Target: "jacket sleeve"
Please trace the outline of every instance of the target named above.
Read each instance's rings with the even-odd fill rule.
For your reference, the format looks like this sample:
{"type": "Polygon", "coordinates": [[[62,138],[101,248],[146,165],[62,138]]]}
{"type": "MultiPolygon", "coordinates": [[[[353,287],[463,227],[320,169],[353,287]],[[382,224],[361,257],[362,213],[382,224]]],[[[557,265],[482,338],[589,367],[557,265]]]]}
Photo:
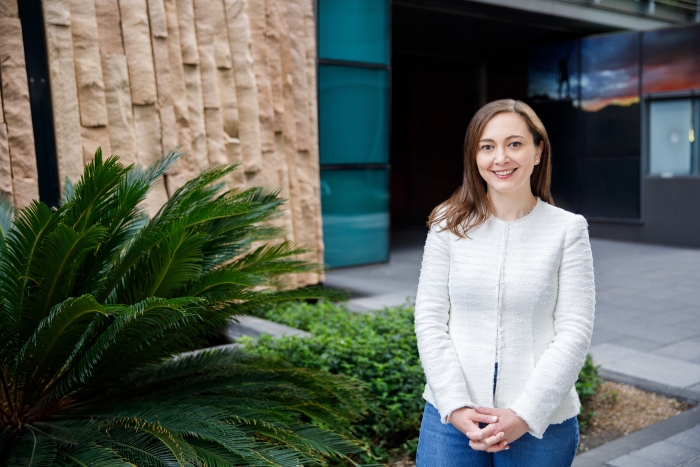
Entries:
{"type": "Polygon", "coordinates": [[[425,246],[415,306],[415,328],[420,359],[431,391],[443,424],[447,424],[449,415],[458,408],[473,406],[455,349],[448,333],[448,325],[450,309],[450,301],[448,287],[449,270],[450,264],[448,231],[437,232],[434,225],[428,234],[425,246]]]}
{"type": "Polygon", "coordinates": [[[552,416],[560,406],[564,398],[574,386],[588,350],[592,333],[595,307],[595,291],[592,258],[586,220],[577,214],[567,229],[559,271],[558,295],[554,312],[554,338],[536,365],[523,391],[510,408],[529,425],[532,435],[541,439],[552,416]]]}

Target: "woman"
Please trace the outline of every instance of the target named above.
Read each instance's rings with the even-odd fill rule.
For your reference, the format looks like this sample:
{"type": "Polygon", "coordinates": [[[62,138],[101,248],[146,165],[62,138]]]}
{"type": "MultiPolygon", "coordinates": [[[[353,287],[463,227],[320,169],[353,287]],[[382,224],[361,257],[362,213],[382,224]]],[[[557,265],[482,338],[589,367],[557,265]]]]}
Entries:
{"type": "Polygon", "coordinates": [[[521,101],[501,100],[486,104],[472,119],[466,132],[463,186],[431,213],[415,307],[415,325],[421,361],[428,381],[423,395],[427,402],[421,426],[416,467],[487,466],[560,467],[571,465],[579,443],[577,417],[581,406],[574,386],[590,342],[595,306],[593,267],[585,218],[554,207],[550,193],[551,151],[546,131],[533,110],[521,101]]]}

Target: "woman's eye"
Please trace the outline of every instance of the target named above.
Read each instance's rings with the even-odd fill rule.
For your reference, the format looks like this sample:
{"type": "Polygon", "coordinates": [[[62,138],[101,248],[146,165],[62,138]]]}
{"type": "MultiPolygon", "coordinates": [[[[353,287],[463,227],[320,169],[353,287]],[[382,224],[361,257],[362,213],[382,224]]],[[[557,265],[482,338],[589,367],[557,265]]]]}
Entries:
{"type": "Polygon", "coordinates": [[[517,141],[515,141],[510,144],[514,147],[518,147],[521,146],[522,143],[517,141]]]}
{"type": "Polygon", "coordinates": [[[480,149],[487,151],[493,148],[492,147],[491,145],[484,145],[480,147],[482,148],[480,149]]]}

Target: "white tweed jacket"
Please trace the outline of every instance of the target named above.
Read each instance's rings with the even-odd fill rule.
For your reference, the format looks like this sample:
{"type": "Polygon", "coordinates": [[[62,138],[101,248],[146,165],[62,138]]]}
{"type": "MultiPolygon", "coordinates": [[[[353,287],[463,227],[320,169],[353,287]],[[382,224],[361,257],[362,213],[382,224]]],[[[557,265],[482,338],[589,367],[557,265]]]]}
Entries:
{"type": "Polygon", "coordinates": [[[452,411],[462,407],[476,406],[510,408],[529,425],[531,434],[540,439],[549,424],[559,423],[579,413],[580,403],[574,386],[588,350],[593,326],[595,299],[593,267],[586,219],[538,200],[530,214],[514,221],[503,221],[491,215],[484,224],[469,231],[468,238],[460,238],[447,230],[433,226],[427,235],[415,307],[415,327],[419,352],[427,381],[423,397],[437,408],[444,424],[452,411]],[[495,362],[498,366],[495,397],[492,390],[495,362]]]}

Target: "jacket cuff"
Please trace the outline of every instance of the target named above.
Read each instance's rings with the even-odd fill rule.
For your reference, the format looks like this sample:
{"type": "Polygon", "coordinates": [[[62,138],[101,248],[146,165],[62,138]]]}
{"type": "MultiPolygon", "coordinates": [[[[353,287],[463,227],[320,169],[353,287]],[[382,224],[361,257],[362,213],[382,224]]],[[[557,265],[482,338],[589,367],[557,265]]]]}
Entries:
{"type": "Polygon", "coordinates": [[[545,431],[549,425],[549,421],[541,412],[533,409],[534,405],[522,401],[522,395],[510,408],[516,415],[526,422],[530,429],[529,433],[536,438],[541,439],[545,431]]]}
{"type": "Polygon", "coordinates": [[[449,416],[455,411],[461,408],[468,407],[473,409],[474,405],[471,401],[458,401],[460,402],[455,401],[454,403],[448,406],[446,410],[444,409],[439,410],[441,417],[441,421],[444,425],[449,423],[449,416]]]}

